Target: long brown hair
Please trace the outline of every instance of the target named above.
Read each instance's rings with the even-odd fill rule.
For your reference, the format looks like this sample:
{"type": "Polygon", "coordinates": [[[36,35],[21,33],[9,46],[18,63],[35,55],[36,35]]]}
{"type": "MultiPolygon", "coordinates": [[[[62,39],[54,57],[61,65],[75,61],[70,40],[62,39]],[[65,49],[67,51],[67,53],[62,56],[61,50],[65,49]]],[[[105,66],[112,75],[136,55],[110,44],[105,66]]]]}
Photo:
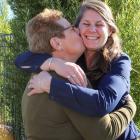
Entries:
{"type": "Polygon", "coordinates": [[[89,70],[88,71],[91,78],[91,74],[93,75],[92,78],[96,80],[100,78],[104,73],[108,72],[110,64],[111,61],[115,58],[119,56],[122,51],[121,49],[121,45],[119,35],[118,36],[119,31],[116,25],[110,8],[104,2],[97,0],[85,0],[81,5],[79,13],[76,20],[75,24],[78,28],[78,26],[82,18],[85,11],[89,9],[91,9],[95,11],[100,14],[108,25],[112,32],[112,33],[108,38],[107,42],[106,43],[102,49],[97,51],[97,58],[96,62],[93,67],[89,70]]]}

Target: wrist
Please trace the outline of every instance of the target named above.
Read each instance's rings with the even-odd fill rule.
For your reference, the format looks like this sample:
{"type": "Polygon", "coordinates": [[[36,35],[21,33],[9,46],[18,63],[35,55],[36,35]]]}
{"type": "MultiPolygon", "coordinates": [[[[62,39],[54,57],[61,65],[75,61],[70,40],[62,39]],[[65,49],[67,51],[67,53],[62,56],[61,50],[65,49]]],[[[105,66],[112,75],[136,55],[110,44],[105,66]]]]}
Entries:
{"type": "Polygon", "coordinates": [[[57,58],[53,57],[52,58],[51,63],[49,67],[49,68],[51,71],[55,71],[55,67],[57,62],[57,58]]]}
{"type": "Polygon", "coordinates": [[[47,81],[47,85],[45,85],[43,91],[47,92],[49,94],[50,93],[50,89],[52,78],[52,76],[50,76],[47,81]]]}
{"type": "Polygon", "coordinates": [[[48,71],[52,70],[51,66],[53,62],[53,57],[48,58],[41,66],[40,69],[44,71],[48,71]]]}
{"type": "Polygon", "coordinates": [[[49,61],[48,64],[48,71],[52,70],[51,69],[51,65],[53,60],[53,57],[52,57],[47,61],[49,61]]]}

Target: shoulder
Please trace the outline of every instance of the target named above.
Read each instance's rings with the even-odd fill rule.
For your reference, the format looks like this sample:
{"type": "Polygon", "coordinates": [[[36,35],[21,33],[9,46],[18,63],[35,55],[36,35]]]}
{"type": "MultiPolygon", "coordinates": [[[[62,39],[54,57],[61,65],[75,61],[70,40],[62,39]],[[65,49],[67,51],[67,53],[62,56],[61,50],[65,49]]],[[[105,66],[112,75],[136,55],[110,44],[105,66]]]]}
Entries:
{"type": "Polygon", "coordinates": [[[112,64],[119,62],[126,62],[131,63],[131,59],[130,59],[129,55],[128,55],[125,53],[121,53],[120,56],[119,56],[112,61],[112,64]]]}
{"type": "Polygon", "coordinates": [[[119,57],[115,58],[111,63],[111,72],[118,75],[124,75],[122,76],[126,77],[130,76],[131,66],[131,60],[129,56],[125,53],[122,53],[119,57]]]}
{"type": "Polygon", "coordinates": [[[129,56],[125,53],[121,53],[120,56],[119,56],[112,61],[111,64],[112,69],[113,68],[117,66],[118,67],[123,67],[127,68],[125,67],[131,68],[131,60],[129,56]]]}

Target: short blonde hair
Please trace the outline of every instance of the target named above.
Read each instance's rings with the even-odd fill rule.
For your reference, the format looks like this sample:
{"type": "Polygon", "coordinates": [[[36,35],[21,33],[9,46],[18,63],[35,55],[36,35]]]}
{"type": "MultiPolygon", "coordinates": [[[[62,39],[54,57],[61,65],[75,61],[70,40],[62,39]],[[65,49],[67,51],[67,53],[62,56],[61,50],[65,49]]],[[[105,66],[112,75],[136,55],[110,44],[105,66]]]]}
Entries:
{"type": "Polygon", "coordinates": [[[50,53],[52,52],[52,48],[50,44],[50,39],[55,35],[57,35],[59,37],[64,37],[63,33],[60,31],[62,31],[64,27],[63,27],[56,22],[58,20],[61,18],[62,18],[62,12],[57,10],[51,9],[47,9],[47,7],[44,11],[38,14],[30,20],[29,21],[26,26],[26,32],[27,40],[29,44],[29,49],[31,52],[40,53],[46,53],[44,52],[50,53]]]}

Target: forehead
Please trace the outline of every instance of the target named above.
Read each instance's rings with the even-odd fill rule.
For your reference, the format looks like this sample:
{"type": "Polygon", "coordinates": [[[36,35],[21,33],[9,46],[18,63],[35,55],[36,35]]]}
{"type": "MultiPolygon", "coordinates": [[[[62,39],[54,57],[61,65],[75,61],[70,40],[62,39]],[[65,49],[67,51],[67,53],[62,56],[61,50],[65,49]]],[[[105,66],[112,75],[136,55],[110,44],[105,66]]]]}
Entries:
{"type": "Polygon", "coordinates": [[[65,28],[69,27],[71,25],[69,21],[64,18],[60,18],[57,22],[57,23],[65,28]]]}
{"type": "Polygon", "coordinates": [[[83,14],[82,19],[80,20],[84,20],[97,21],[104,21],[103,17],[97,12],[95,10],[91,9],[87,9],[83,14]]]}

